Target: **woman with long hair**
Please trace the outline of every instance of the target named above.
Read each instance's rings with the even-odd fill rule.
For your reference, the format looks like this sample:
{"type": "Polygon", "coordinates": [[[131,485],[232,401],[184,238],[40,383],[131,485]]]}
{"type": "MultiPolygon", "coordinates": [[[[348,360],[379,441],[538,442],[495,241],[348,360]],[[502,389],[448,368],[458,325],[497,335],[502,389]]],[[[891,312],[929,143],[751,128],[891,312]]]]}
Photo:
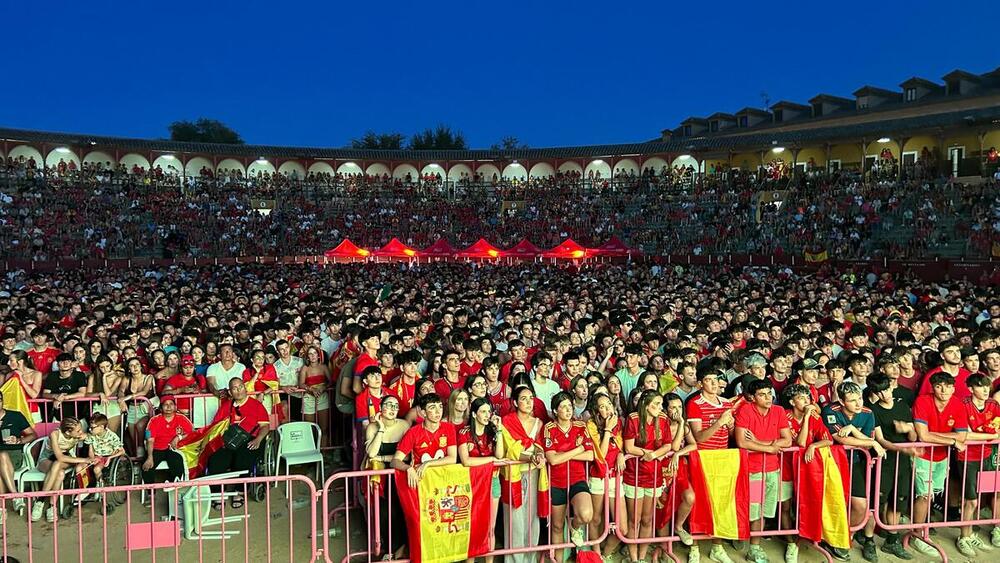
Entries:
{"type": "MultiPolygon", "coordinates": [[[[503,441],[500,436],[501,418],[494,413],[490,399],[479,397],[472,401],[470,423],[458,432],[458,445],[459,461],[468,468],[480,465],[493,464],[504,457],[503,441]]],[[[490,541],[490,550],[495,549],[495,536],[493,532],[498,511],[501,489],[498,470],[494,468],[491,484],[490,541]]],[[[486,563],[492,563],[493,556],[486,556],[486,563]]],[[[472,563],[473,559],[468,560],[472,563]]]]}
{"type": "MultiPolygon", "coordinates": [[[[8,380],[16,378],[29,401],[40,398],[44,374],[34,369],[32,361],[25,351],[16,349],[9,354],[8,365],[10,372],[8,380]]],[[[30,401],[29,408],[34,423],[41,422],[41,415],[38,404],[30,401]]]]}
{"type": "MultiPolygon", "coordinates": [[[[570,504],[574,515],[570,522],[570,541],[579,548],[585,543],[587,529],[591,523],[594,515],[587,474],[587,464],[594,461],[594,447],[583,422],[574,419],[574,408],[572,394],[561,390],[552,398],[550,407],[555,416],[555,420],[546,424],[544,438],[545,457],[550,469],[551,498],[550,543],[564,543],[566,522],[570,504]]],[[[565,551],[557,560],[565,559],[565,551]]]]}
{"type": "Polygon", "coordinates": [[[102,355],[96,358],[96,369],[89,374],[87,389],[88,396],[98,399],[92,410],[96,413],[103,414],[108,420],[108,429],[114,433],[120,435],[122,410],[117,399],[119,388],[123,378],[123,373],[121,369],[117,368],[108,356],[102,355]]]}
{"type": "MultiPolygon", "coordinates": [[[[88,465],[90,461],[87,457],[77,457],[77,448],[83,441],[86,435],[79,420],[73,417],[64,417],[57,428],[51,432],[40,453],[37,469],[46,475],[42,487],[43,491],[57,491],[62,488],[66,470],[88,465]]],[[[41,519],[45,502],[45,498],[39,498],[31,508],[31,521],[37,521],[41,519]]],[[[58,496],[53,496],[48,499],[49,506],[45,513],[47,521],[55,522],[55,508],[58,504],[58,496]]]]}
{"type": "MultiPolygon", "coordinates": [[[[614,503],[617,498],[617,477],[625,468],[625,455],[622,450],[623,444],[622,420],[617,414],[610,398],[607,394],[600,393],[591,396],[588,405],[589,418],[587,428],[595,447],[595,463],[590,465],[589,480],[593,512],[597,516],[590,523],[590,538],[597,538],[602,532],[606,488],[608,501],[612,503],[611,511],[620,529],[629,530],[626,512],[615,514],[615,507],[614,503]]],[[[620,543],[615,534],[609,534],[601,550],[601,556],[608,557],[614,554],[620,543]]]]}
{"type": "Polygon", "coordinates": [[[574,418],[578,420],[585,421],[589,418],[588,407],[589,388],[587,382],[587,378],[581,375],[574,378],[570,383],[569,389],[573,400],[574,414],[574,418]]]}
{"type": "Polygon", "coordinates": [[[627,397],[625,397],[620,379],[613,374],[608,376],[605,382],[608,392],[609,397],[619,417],[623,417],[628,411],[628,404],[627,397]]]}
{"type": "MultiPolygon", "coordinates": [[[[505,444],[504,458],[522,463],[505,467],[501,475],[501,501],[507,505],[507,527],[505,531],[505,547],[509,549],[533,546],[537,544],[540,528],[538,514],[538,484],[539,472],[545,461],[541,442],[544,422],[533,414],[535,409],[535,395],[529,386],[514,387],[511,400],[514,410],[503,417],[502,422],[505,444]]],[[[537,558],[531,554],[517,554],[509,556],[513,563],[531,563],[537,558]]]]}
{"type": "Polygon", "coordinates": [[[120,409],[126,413],[129,441],[135,449],[133,454],[138,455],[138,448],[142,445],[145,432],[145,426],[149,419],[148,398],[153,396],[154,381],[151,375],[144,373],[141,361],[136,357],[132,357],[125,361],[125,368],[118,392],[118,401],[120,409]]]}
{"type": "Polygon", "coordinates": [[[456,431],[468,425],[470,416],[470,394],[464,389],[460,388],[453,391],[448,399],[445,420],[455,426],[456,431]]]}
{"type": "Polygon", "coordinates": [[[474,401],[479,398],[488,398],[487,388],[488,386],[485,376],[480,373],[476,373],[469,376],[465,381],[464,388],[469,394],[470,401],[474,401]]]}
{"type": "Polygon", "coordinates": [[[317,423],[323,431],[324,440],[323,447],[327,445],[329,430],[329,390],[330,372],[325,362],[322,350],[317,346],[310,346],[305,351],[306,361],[299,373],[299,386],[306,389],[302,399],[302,411],[304,420],[317,423]]]}
{"type": "MultiPolygon", "coordinates": [[[[663,397],[656,391],[646,390],[639,395],[636,412],[629,414],[624,432],[624,451],[631,457],[627,459],[623,477],[623,492],[630,525],[629,532],[631,538],[649,538],[653,536],[656,501],[662,491],[664,463],[661,459],[673,449],[669,421],[663,410],[663,397]]],[[[650,544],[629,544],[628,549],[632,562],[645,559],[650,544]]]]}
{"type": "MultiPolygon", "coordinates": [[[[384,396],[380,404],[380,412],[374,417],[374,421],[365,427],[366,458],[365,469],[376,470],[387,468],[395,454],[399,442],[410,426],[408,422],[397,417],[400,405],[399,399],[392,394],[384,396]]],[[[407,541],[406,525],[398,495],[394,491],[389,493],[394,487],[387,486],[385,480],[392,476],[378,476],[370,480],[373,495],[378,497],[382,516],[380,522],[381,536],[395,559],[403,559],[407,541]],[[390,528],[393,532],[390,538],[390,528]]]]}

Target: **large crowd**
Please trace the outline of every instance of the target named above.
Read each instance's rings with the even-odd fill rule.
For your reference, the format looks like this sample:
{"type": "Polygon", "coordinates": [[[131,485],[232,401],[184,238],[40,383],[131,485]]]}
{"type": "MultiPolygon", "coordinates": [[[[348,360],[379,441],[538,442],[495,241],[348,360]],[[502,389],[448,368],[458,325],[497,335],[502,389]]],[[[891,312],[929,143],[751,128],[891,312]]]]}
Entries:
{"type": "Polygon", "coordinates": [[[683,167],[618,174],[610,178],[567,173],[529,180],[471,177],[445,183],[440,176],[393,178],[382,176],[311,174],[305,177],[221,170],[183,178],[173,170],[58,164],[42,172],[23,159],[9,159],[0,170],[0,256],[41,260],[93,257],[318,255],[346,238],[374,249],[396,237],[420,249],[443,237],[460,249],[484,236],[503,249],[527,238],[540,247],[552,247],[570,236],[585,246],[599,246],[613,234],[649,254],[798,254],[825,250],[832,258],[988,257],[1000,238],[1000,198],[996,179],[977,185],[962,185],[910,166],[899,178],[894,163],[884,163],[863,175],[848,171],[791,173],[777,164],[752,172],[710,170],[701,175],[683,167]],[[778,204],[761,202],[760,193],[780,192],[778,204]]]}
{"type": "MultiPolygon", "coordinates": [[[[692,451],[739,447],[749,452],[748,477],[766,486],[749,510],[754,531],[789,526],[798,493],[779,460],[794,447],[810,457],[831,444],[852,448],[849,519],[858,525],[872,506],[881,506],[880,522],[897,525],[903,515],[916,527],[931,519],[966,520],[997,512],[992,497],[954,483],[975,483],[978,472],[993,469],[994,451],[967,443],[1000,439],[1000,407],[993,396],[1000,386],[1000,297],[996,287],[957,282],[942,284],[886,274],[823,271],[809,275],[759,268],[682,269],[640,265],[492,266],[448,263],[423,265],[244,266],[136,271],[9,272],[0,283],[0,372],[45,406],[32,417],[58,421],[42,457],[46,491],[58,491],[62,470],[122,454],[137,458],[148,481],[178,476],[182,466],[173,450],[191,429],[190,404],[172,395],[205,392],[224,398],[218,415],[244,427],[247,447],[213,454],[205,469],[209,475],[252,468],[276,419],[311,420],[332,431],[344,423],[357,431],[356,467],[395,467],[416,484],[433,465],[522,461],[518,471],[496,470],[489,509],[506,547],[517,548],[566,537],[577,546],[602,534],[606,482],[612,499],[623,496],[625,510],[611,512],[626,536],[645,539],[677,534],[691,562],[702,556],[688,523],[694,502],[687,459],[692,451]],[[883,464],[882,479],[866,491],[864,451],[883,464]],[[548,477],[550,515],[539,519],[536,498],[543,475],[548,477]],[[950,494],[941,495],[950,474],[950,494]],[[909,447],[918,441],[938,447],[909,447]]],[[[877,561],[879,550],[904,559],[937,553],[928,543],[914,539],[906,549],[897,530],[879,530],[871,518],[853,537],[855,552],[830,546],[836,559],[877,561]]],[[[6,444],[0,455],[0,490],[11,490],[16,453],[36,436],[26,422],[10,411],[0,413],[6,444]]],[[[971,526],[960,528],[955,545],[964,556],[977,557],[1000,544],[1000,529],[987,529],[985,539],[971,526]]],[[[608,557],[644,562],[657,548],[656,543],[620,545],[614,534],[594,549],[608,557]]],[[[388,551],[406,554],[402,519],[379,522],[395,529],[388,551]]],[[[740,548],[749,562],[768,561],[757,536],[740,548]]],[[[710,538],[708,558],[727,563],[734,548],[710,538]]],[[[397,503],[386,487],[376,484],[368,502],[397,503]]],[[[797,561],[799,545],[793,533],[783,545],[787,562],[797,561]]],[[[44,502],[29,512],[34,521],[43,517],[44,502]]],[[[861,204],[882,194],[865,191],[861,204]]],[[[397,505],[380,514],[402,514],[397,505]]]]}

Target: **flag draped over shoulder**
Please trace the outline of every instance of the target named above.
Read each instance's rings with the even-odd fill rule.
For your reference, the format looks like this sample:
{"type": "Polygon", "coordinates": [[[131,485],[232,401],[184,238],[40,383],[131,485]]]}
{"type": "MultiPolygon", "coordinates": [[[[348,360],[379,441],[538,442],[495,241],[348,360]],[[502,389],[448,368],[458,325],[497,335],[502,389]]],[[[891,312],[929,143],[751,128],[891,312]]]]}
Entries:
{"type": "Polygon", "coordinates": [[[750,494],[749,473],[746,467],[747,461],[747,451],[736,449],[692,451],[689,457],[690,480],[695,496],[695,500],[690,517],[691,533],[706,534],[717,538],[737,540],[747,540],[750,535],[749,508],[750,494]]]}
{"type": "Polygon", "coordinates": [[[211,425],[197,430],[187,436],[178,443],[177,451],[181,454],[189,471],[189,478],[194,479],[205,474],[208,459],[216,452],[224,447],[223,435],[230,425],[230,421],[227,417],[211,425]]]}
{"type": "Polygon", "coordinates": [[[841,446],[818,448],[812,461],[806,464],[800,452],[796,454],[796,464],[798,471],[796,489],[799,493],[798,498],[799,532],[802,537],[814,541],[825,541],[834,548],[850,549],[850,535],[848,513],[848,479],[850,474],[847,456],[841,446]]]}
{"type": "Polygon", "coordinates": [[[17,412],[23,415],[30,426],[34,429],[34,423],[27,397],[18,379],[10,379],[0,387],[3,397],[3,407],[5,410],[17,412]]]}
{"type": "Polygon", "coordinates": [[[491,521],[490,516],[492,464],[473,467],[466,467],[459,465],[438,466],[429,468],[425,471],[416,489],[408,486],[406,472],[396,471],[396,484],[407,527],[411,563],[449,563],[479,556],[489,551],[491,521]]]}
{"type": "MultiPolygon", "coordinates": [[[[510,413],[504,417],[504,423],[501,428],[501,439],[504,445],[505,459],[517,461],[526,447],[532,440],[527,434],[517,417],[516,413],[510,413]]],[[[522,470],[528,464],[511,464],[503,467],[500,472],[501,490],[501,502],[509,505],[513,508],[519,508],[522,503],[522,489],[521,476],[522,470]]],[[[540,518],[548,518],[550,506],[549,485],[547,470],[539,470],[537,485],[537,513],[540,518]]]]}

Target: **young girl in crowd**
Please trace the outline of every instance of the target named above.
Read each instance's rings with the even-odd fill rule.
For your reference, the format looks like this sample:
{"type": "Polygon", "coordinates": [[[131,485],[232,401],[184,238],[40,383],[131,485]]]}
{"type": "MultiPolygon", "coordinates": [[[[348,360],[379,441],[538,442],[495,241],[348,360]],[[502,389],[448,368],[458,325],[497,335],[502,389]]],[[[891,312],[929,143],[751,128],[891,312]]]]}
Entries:
{"type": "Polygon", "coordinates": [[[546,424],[544,435],[545,458],[548,463],[551,487],[552,511],[550,521],[550,543],[556,544],[565,543],[564,535],[568,508],[572,504],[573,517],[570,521],[570,541],[579,548],[585,543],[587,527],[592,522],[594,513],[588,484],[587,465],[594,460],[594,446],[583,422],[574,419],[574,408],[572,396],[568,392],[560,391],[551,399],[551,409],[555,416],[555,420],[546,424]]]}
{"type": "MultiPolygon", "coordinates": [[[[623,493],[630,526],[628,538],[649,538],[653,536],[655,503],[662,491],[664,458],[672,449],[672,438],[669,421],[663,410],[663,397],[656,391],[648,390],[642,392],[638,399],[637,410],[629,415],[624,432],[624,451],[631,456],[626,462],[623,478],[623,493]]],[[[650,544],[630,544],[628,550],[632,562],[644,561],[650,544]]]]}
{"type": "MultiPolygon", "coordinates": [[[[500,417],[494,414],[491,402],[486,398],[478,397],[472,401],[470,423],[458,431],[458,452],[460,462],[467,467],[496,463],[504,457],[504,444],[499,435],[502,423],[500,417]]],[[[495,538],[492,532],[498,511],[501,491],[499,476],[499,470],[495,467],[491,481],[490,528],[491,532],[490,543],[490,550],[495,549],[495,538]]],[[[487,556],[486,563],[492,563],[493,556],[487,556]]]]}

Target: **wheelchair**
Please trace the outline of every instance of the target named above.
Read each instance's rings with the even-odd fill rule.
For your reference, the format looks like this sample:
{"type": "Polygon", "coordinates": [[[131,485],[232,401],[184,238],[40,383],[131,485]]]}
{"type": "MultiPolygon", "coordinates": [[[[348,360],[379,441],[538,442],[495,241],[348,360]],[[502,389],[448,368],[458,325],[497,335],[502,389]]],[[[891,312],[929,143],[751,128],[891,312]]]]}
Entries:
{"type": "MultiPolygon", "coordinates": [[[[138,473],[138,465],[126,455],[122,455],[113,459],[109,465],[105,467],[100,481],[93,485],[97,487],[123,487],[138,484],[141,480],[138,473]]],[[[96,497],[87,496],[80,498],[67,499],[61,503],[60,518],[70,518],[76,508],[86,503],[94,502],[101,503],[103,499],[105,509],[107,514],[111,514],[119,507],[126,504],[129,498],[129,492],[122,490],[115,490],[96,497]]],[[[73,489],[78,488],[76,472],[68,472],[64,480],[64,489],[73,489]]]]}

